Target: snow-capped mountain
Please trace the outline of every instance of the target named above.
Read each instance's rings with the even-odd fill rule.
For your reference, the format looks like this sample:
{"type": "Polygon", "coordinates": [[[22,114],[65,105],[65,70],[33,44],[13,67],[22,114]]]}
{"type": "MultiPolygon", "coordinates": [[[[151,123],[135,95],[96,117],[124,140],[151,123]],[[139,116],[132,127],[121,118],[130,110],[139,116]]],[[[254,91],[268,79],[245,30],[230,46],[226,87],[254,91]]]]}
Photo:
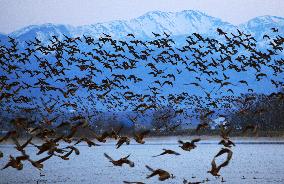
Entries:
{"type": "Polygon", "coordinates": [[[89,26],[83,26],[79,27],[73,33],[76,35],[89,34],[94,35],[98,35],[104,32],[113,36],[124,35],[127,33],[133,33],[141,37],[153,37],[152,32],[159,33],[163,33],[164,31],[173,35],[187,35],[196,32],[203,34],[207,34],[212,31],[215,31],[217,27],[223,27],[227,29],[233,28],[234,26],[217,18],[211,17],[203,13],[196,11],[189,10],[175,13],[171,12],[164,12],[158,11],[150,12],[144,15],[137,18],[125,21],[115,21],[108,23],[96,24],[89,26]]]}
{"type": "Polygon", "coordinates": [[[41,40],[45,40],[49,38],[54,35],[54,36],[58,36],[59,38],[63,36],[64,35],[62,34],[71,36],[70,31],[73,28],[70,26],[60,25],[48,24],[45,24],[41,25],[35,25],[29,26],[9,34],[9,36],[16,38],[17,38],[20,40],[30,40],[35,38],[35,37],[41,40]]]}
{"type": "Polygon", "coordinates": [[[284,18],[272,16],[265,16],[257,17],[241,25],[235,25],[222,21],[221,19],[210,16],[198,11],[188,10],[178,12],[165,12],[157,11],[149,12],[137,18],[129,20],[123,20],[100,23],[75,27],[68,25],[62,25],[46,24],[29,26],[9,34],[11,36],[24,40],[36,37],[42,40],[44,40],[50,36],[55,35],[60,37],[64,34],[70,36],[78,36],[87,35],[95,37],[99,37],[103,32],[117,38],[122,38],[129,33],[134,33],[139,39],[147,39],[153,37],[152,32],[157,33],[162,33],[164,32],[169,33],[174,36],[187,35],[197,32],[204,35],[209,35],[216,34],[216,29],[221,28],[226,31],[230,31],[234,32],[237,28],[250,33],[259,37],[263,36],[263,34],[269,31],[273,27],[277,27],[280,33],[284,31],[284,18]]]}
{"type": "Polygon", "coordinates": [[[257,39],[262,38],[263,34],[271,32],[270,28],[277,28],[279,33],[283,33],[284,29],[284,18],[275,16],[261,16],[250,20],[246,23],[239,25],[239,28],[248,32],[252,33],[257,39]]]}

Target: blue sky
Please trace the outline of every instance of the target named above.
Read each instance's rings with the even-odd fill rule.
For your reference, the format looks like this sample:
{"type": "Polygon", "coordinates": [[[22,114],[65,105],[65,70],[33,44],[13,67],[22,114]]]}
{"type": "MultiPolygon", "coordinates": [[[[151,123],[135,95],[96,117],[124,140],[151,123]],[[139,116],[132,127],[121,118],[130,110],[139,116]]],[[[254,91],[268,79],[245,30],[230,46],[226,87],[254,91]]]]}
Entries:
{"type": "Polygon", "coordinates": [[[192,9],[201,11],[212,16],[218,17],[224,20],[237,25],[257,16],[266,15],[272,15],[284,17],[284,0],[177,0],[124,0],[54,0],[0,0],[0,32],[5,33],[9,33],[29,25],[49,23],[75,25],[73,26],[92,24],[100,22],[104,22],[114,20],[129,19],[137,17],[149,11],[159,10],[164,11],[179,11],[192,9]]]}

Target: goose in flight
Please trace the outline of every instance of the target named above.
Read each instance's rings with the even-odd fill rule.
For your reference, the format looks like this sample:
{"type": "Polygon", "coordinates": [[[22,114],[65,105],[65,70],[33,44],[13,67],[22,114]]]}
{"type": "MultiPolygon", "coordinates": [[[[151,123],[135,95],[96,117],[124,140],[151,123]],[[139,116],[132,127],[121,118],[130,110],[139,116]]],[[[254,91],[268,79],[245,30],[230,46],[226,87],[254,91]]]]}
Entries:
{"type": "Polygon", "coordinates": [[[211,170],[207,172],[210,173],[214,176],[218,176],[218,177],[220,176],[219,172],[221,168],[227,166],[229,163],[232,157],[233,152],[230,149],[226,148],[222,148],[214,157],[211,163],[211,170]],[[227,153],[227,157],[225,161],[223,163],[218,166],[217,165],[215,161],[216,158],[223,154],[224,154],[227,153]]]}
{"type": "Polygon", "coordinates": [[[184,150],[187,151],[189,151],[195,148],[196,148],[196,147],[195,143],[200,141],[202,139],[199,138],[195,139],[194,139],[190,142],[184,142],[180,140],[178,142],[183,145],[179,146],[180,147],[184,150]]]}
{"type": "Polygon", "coordinates": [[[104,156],[108,159],[109,159],[109,160],[113,165],[118,166],[122,166],[123,164],[127,164],[131,167],[134,167],[134,162],[133,162],[128,159],[130,155],[127,156],[119,159],[120,160],[115,160],[110,157],[110,156],[105,153],[104,152],[104,156]]]}
{"type": "Polygon", "coordinates": [[[36,161],[34,161],[30,159],[29,160],[33,166],[40,170],[43,168],[43,164],[42,163],[51,158],[53,155],[52,154],[48,156],[36,161]]]}
{"type": "Polygon", "coordinates": [[[25,150],[23,149],[29,144],[30,144],[33,138],[34,137],[32,137],[25,142],[24,144],[20,145],[20,144],[16,138],[14,137],[12,138],[16,146],[15,148],[19,151],[25,150]]]}
{"type": "Polygon", "coordinates": [[[161,169],[157,169],[155,170],[150,167],[147,165],[146,164],[146,168],[150,171],[153,172],[145,178],[147,178],[147,179],[157,175],[159,176],[159,180],[162,181],[166,180],[170,178],[174,178],[173,174],[170,174],[170,173],[166,171],[161,169]]]}
{"type": "Polygon", "coordinates": [[[161,154],[153,156],[154,157],[156,157],[167,154],[180,155],[180,153],[178,153],[172,150],[168,149],[162,149],[164,150],[161,154]]]}
{"type": "Polygon", "coordinates": [[[9,167],[12,167],[18,169],[16,170],[21,170],[23,169],[23,165],[21,161],[23,160],[27,160],[29,157],[26,155],[24,155],[16,157],[16,158],[10,155],[10,157],[9,162],[1,169],[3,170],[9,167]]]}
{"type": "Polygon", "coordinates": [[[146,135],[150,133],[150,130],[146,130],[140,133],[135,133],[134,136],[134,140],[138,143],[143,144],[146,142],[143,140],[146,135]]]}
{"type": "Polygon", "coordinates": [[[126,136],[121,136],[116,144],[117,148],[116,146],[117,149],[123,145],[125,142],[128,146],[130,143],[130,139],[126,136]]]}

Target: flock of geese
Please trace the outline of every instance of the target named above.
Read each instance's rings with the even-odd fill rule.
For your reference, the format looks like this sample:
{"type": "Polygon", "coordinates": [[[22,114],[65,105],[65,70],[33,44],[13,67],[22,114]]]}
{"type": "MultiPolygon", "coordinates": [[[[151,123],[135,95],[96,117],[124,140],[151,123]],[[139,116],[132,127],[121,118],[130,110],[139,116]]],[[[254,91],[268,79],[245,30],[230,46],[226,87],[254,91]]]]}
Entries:
{"type": "Polygon", "coordinates": [[[280,57],[283,50],[283,37],[277,34],[277,29],[272,29],[273,36],[264,35],[262,42],[266,43],[267,48],[261,48],[254,37],[239,30],[235,33],[227,33],[217,28],[217,33],[222,37],[218,40],[195,33],[185,38],[184,45],[178,46],[169,34],[155,34],[154,39],[146,41],[137,39],[133,34],[129,34],[124,40],[116,39],[106,34],[97,39],[87,36],[73,38],[65,35],[61,38],[53,36],[47,41],[42,41],[38,39],[24,41],[9,37],[5,40],[0,42],[1,90],[0,99],[2,111],[12,114],[16,112],[28,113],[35,119],[49,123],[55,122],[68,111],[84,112],[89,119],[94,118],[100,109],[104,111],[134,111],[143,115],[148,111],[152,111],[168,105],[174,108],[176,114],[187,114],[184,108],[198,107],[195,109],[203,109],[232,108],[232,101],[236,100],[240,93],[239,89],[243,89],[242,94],[258,92],[250,86],[250,81],[242,78],[249,70],[255,82],[268,81],[276,89],[280,89],[283,85],[283,80],[277,77],[283,73],[284,60],[280,57]],[[239,73],[239,80],[229,76],[239,73]],[[200,91],[200,95],[196,95],[196,91],[200,91]],[[40,113],[40,117],[34,115],[40,113]],[[191,92],[194,88],[195,92],[191,92]]]}
{"type": "MultiPolygon", "coordinates": [[[[200,115],[200,119],[204,120],[197,125],[196,132],[209,127],[209,118],[213,116],[217,108],[232,108],[232,101],[240,101],[233,87],[240,85],[249,92],[253,93],[255,89],[249,87],[249,81],[241,79],[237,81],[230,81],[230,72],[245,72],[249,70],[255,71],[255,81],[268,80],[277,89],[283,87],[283,81],[275,78],[283,73],[284,60],[280,57],[283,50],[284,37],[280,36],[263,35],[263,39],[268,45],[267,49],[258,49],[256,39],[251,35],[238,30],[234,33],[227,33],[217,28],[217,33],[222,37],[222,41],[217,40],[194,33],[186,38],[185,43],[182,47],[177,47],[173,38],[168,33],[159,34],[153,33],[154,39],[146,41],[137,39],[134,34],[128,34],[125,40],[115,39],[105,33],[97,40],[88,36],[72,38],[65,35],[61,38],[53,35],[46,44],[37,38],[33,40],[20,42],[10,37],[0,43],[0,109],[2,115],[8,114],[12,116],[27,114],[29,118],[14,117],[10,122],[13,129],[0,139],[0,143],[11,139],[15,145],[15,149],[22,155],[16,157],[9,155],[9,161],[2,169],[11,167],[21,171],[25,160],[38,169],[42,169],[45,161],[53,157],[58,157],[64,160],[69,160],[69,156],[74,153],[79,156],[80,152],[76,145],[84,141],[89,147],[101,146],[86,136],[77,136],[80,129],[88,128],[100,112],[99,108],[105,108],[110,111],[116,110],[120,111],[133,110],[143,117],[149,111],[158,110],[168,104],[175,109],[174,114],[187,116],[187,111],[181,107],[195,106],[200,115]],[[170,92],[179,80],[186,82],[180,76],[187,72],[192,75],[188,82],[183,85],[201,90],[206,98],[184,92],[175,95],[170,92]],[[48,154],[38,160],[33,159],[25,150],[28,145],[36,147],[38,156],[48,154]],[[20,143],[19,138],[23,132],[29,137],[25,142],[20,143]],[[213,94],[224,92],[230,94],[214,99],[213,94]],[[139,76],[141,66],[148,76],[139,76]],[[202,86],[202,81],[206,81],[211,88],[202,86]],[[65,115],[72,109],[71,118],[65,115]],[[42,140],[41,144],[34,143],[37,139],[42,140]],[[65,142],[67,146],[61,147],[60,142],[65,142]],[[69,130],[63,134],[60,129],[69,130]],[[270,71],[271,76],[263,72],[270,71]],[[139,86],[139,90],[130,89],[139,86]]],[[[225,125],[220,125],[220,132],[221,139],[219,144],[224,146],[212,159],[211,169],[207,172],[219,178],[221,169],[227,166],[232,158],[233,153],[231,147],[236,145],[229,137],[232,127],[225,125]],[[225,154],[228,156],[220,165],[216,165],[216,159],[225,154]]],[[[120,126],[117,130],[111,129],[100,134],[92,130],[92,135],[99,143],[105,143],[107,139],[116,139],[116,150],[125,145],[129,145],[131,140],[129,136],[122,135],[120,126]]],[[[174,178],[174,175],[160,168],[156,169],[146,165],[149,174],[147,178],[158,176],[161,181],[174,178]]],[[[126,164],[133,168],[135,165],[128,155],[116,161],[105,152],[104,156],[115,166],[122,166],[126,164]]],[[[202,139],[198,138],[190,141],[178,140],[179,148],[189,152],[197,147],[196,143],[202,139]]],[[[132,137],[138,144],[146,144],[144,139],[152,130],[141,130],[135,132],[132,137]]],[[[242,130],[245,135],[249,130],[252,134],[257,134],[258,125],[246,125],[242,130]]],[[[176,155],[181,155],[177,152],[169,149],[163,149],[162,153],[152,157],[159,157],[167,154],[176,155]]],[[[160,127],[169,131],[173,131],[182,124],[171,125],[165,124],[160,127]]],[[[284,99],[283,92],[269,94],[271,98],[284,99]]],[[[242,103],[247,103],[256,99],[253,95],[246,97],[242,103]]],[[[137,123],[137,117],[129,117],[132,123],[137,123]]],[[[263,113],[266,109],[259,109],[254,113],[259,114],[263,113]]],[[[162,121],[168,117],[167,113],[159,117],[162,121]]],[[[272,34],[278,34],[278,29],[272,28],[272,34]]],[[[133,183],[142,184],[143,182],[124,181],[124,183],[133,183]]],[[[0,159],[4,156],[0,150],[0,159]]],[[[191,183],[185,179],[183,183],[191,183]]],[[[241,113],[246,113],[244,108],[241,113]]]]}
{"type": "MultiPolygon", "coordinates": [[[[43,127],[30,128],[26,126],[29,124],[28,119],[21,118],[17,118],[11,121],[11,122],[16,129],[8,132],[5,136],[1,137],[0,142],[4,142],[10,139],[14,142],[15,148],[21,155],[16,157],[9,155],[9,161],[1,170],[11,167],[19,170],[23,170],[23,161],[28,161],[36,168],[40,170],[44,167],[43,163],[47,160],[53,157],[57,157],[65,160],[69,160],[69,156],[73,153],[76,155],[80,155],[80,150],[75,146],[82,142],[86,143],[90,147],[96,147],[101,145],[86,137],[76,136],[76,133],[79,129],[88,127],[90,125],[85,121],[81,121],[78,123],[72,125],[65,122],[62,123],[51,130],[43,127]],[[48,154],[42,158],[37,160],[32,159],[30,155],[27,154],[26,149],[29,145],[36,148],[36,155],[40,156],[46,154],[48,154]],[[18,141],[20,133],[16,130],[20,128],[30,137],[25,142],[21,143],[18,141]],[[68,134],[64,135],[57,133],[56,130],[63,127],[67,128],[70,127],[70,130],[68,134]],[[35,140],[40,143],[36,144],[32,141],[35,140]],[[66,144],[70,144],[67,147],[66,144]]],[[[229,135],[232,130],[233,129],[222,125],[220,128],[220,135],[222,139],[219,143],[224,146],[214,157],[211,163],[211,170],[207,172],[210,173],[214,176],[219,177],[219,173],[222,168],[228,165],[232,157],[233,152],[232,152],[231,147],[236,145],[230,140],[229,135]],[[216,164],[215,159],[223,154],[227,154],[226,160],[218,166],[216,164]]],[[[105,143],[109,139],[113,139],[117,141],[116,145],[116,149],[118,149],[124,144],[128,145],[131,139],[128,136],[120,135],[123,128],[123,126],[116,130],[106,131],[100,135],[98,135],[93,131],[93,135],[98,142],[105,143]]],[[[157,176],[160,181],[163,181],[175,177],[174,175],[163,169],[154,169],[147,165],[145,166],[151,173],[146,178],[157,176]]],[[[134,162],[129,159],[130,155],[128,155],[117,160],[115,160],[105,152],[104,155],[114,166],[122,166],[125,164],[131,167],[135,166],[134,162]]],[[[182,150],[189,152],[197,147],[196,143],[202,139],[198,138],[190,141],[178,141],[182,150]]],[[[140,144],[145,144],[144,138],[150,133],[149,129],[144,131],[136,132],[133,136],[133,140],[140,144]]],[[[159,157],[167,154],[174,155],[179,155],[181,154],[170,149],[163,149],[163,152],[152,157],[159,157]]],[[[243,133],[249,131],[254,132],[256,128],[249,125],[243,129],[243,133]]],[[[144,182],[134,182],[124,181],[124,183],[138,183],[142,184],[144,182]]],[[[3,158],[3,154],[0,150],[0,158],[3,158]]],[[[191,182],[183,182],[187,184],[191,182]]]]}

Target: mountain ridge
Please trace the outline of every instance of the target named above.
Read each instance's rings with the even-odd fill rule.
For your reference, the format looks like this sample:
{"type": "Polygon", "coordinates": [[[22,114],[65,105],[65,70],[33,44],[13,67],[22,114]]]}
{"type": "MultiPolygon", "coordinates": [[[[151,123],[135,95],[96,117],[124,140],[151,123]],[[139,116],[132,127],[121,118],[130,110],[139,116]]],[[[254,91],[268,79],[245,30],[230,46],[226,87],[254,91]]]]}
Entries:
{"type": "Polygon", "coordinates": [[[280,31],[284,31],[284,18],[275,16],[268,15],[256,17],[247,21],[246,23],[235,25],[218,18],[210,16],[202,12],[193,10],[186,10],[178,12],[172,12],[154,11],[148,12],[138,17],[127,20],[117,20],[106,22],[80,26],[76,26],[61,24],[55,24],[49,23],[38,25],[31,25],[5,35],[23,39],[34,37],[46,37],[49,35],[56,35],[60,37],[64,34],[70,36],[79,36],[86,35],[95,37],[99,37],[103,33],[109,34],[112,36],[120,38],[124,37],[129,33],[134,33],[139,39],[148,39],[154,36],[151,32],[159,33],[163,33],[164,31],[174,36],[183,35],[187,35],[196,32],[207,35],[216,34],[216,28],[220,27],[225,31],[236,31],[237,28],[254,34],[258,37],[271,28],[271,26],[278,27],[280,31]]]}

